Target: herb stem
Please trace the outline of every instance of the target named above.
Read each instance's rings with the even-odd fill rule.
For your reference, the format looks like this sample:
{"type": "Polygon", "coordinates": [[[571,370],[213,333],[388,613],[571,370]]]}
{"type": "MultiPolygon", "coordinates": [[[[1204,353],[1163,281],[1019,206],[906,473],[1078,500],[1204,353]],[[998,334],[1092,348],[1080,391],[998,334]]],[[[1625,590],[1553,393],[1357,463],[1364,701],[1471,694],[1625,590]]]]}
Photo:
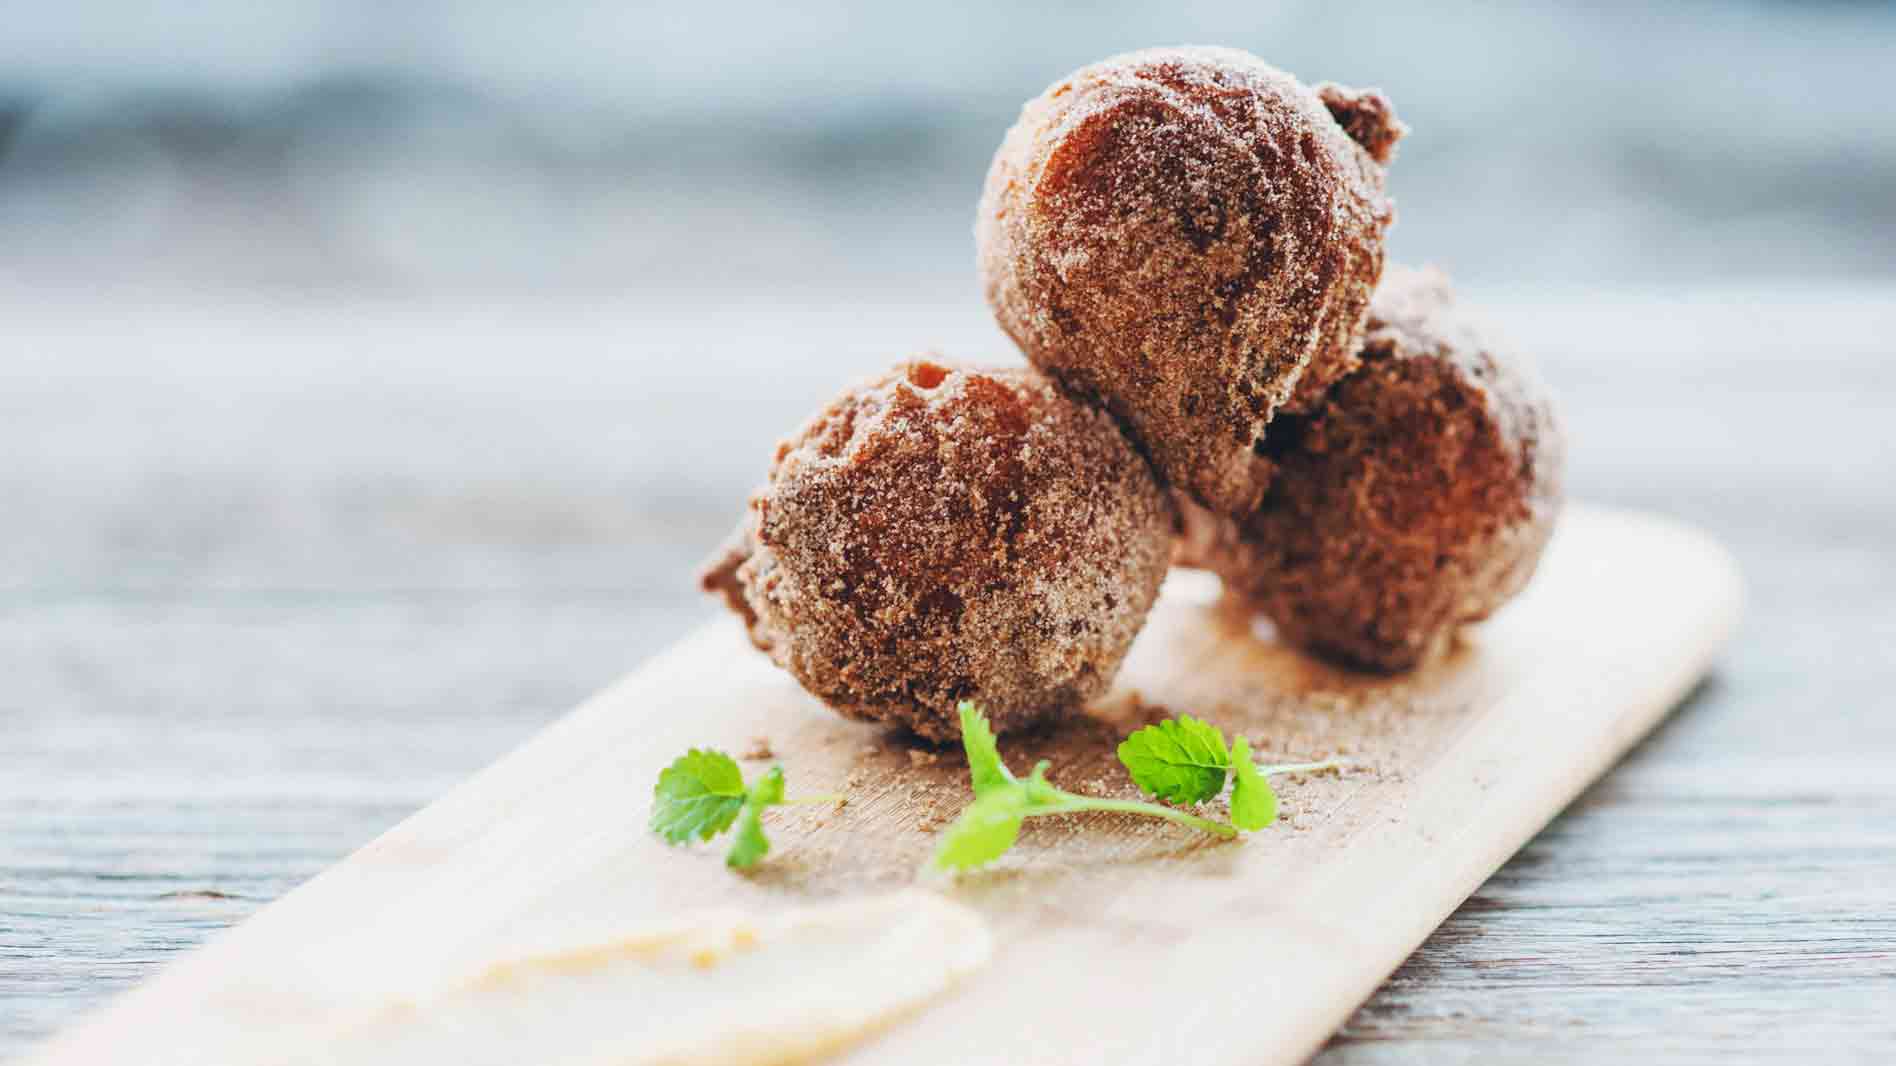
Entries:
{"type": "Polygon", "coordinates": [[[779,805],[784,806],[805,806],[830,805],[841,801],[845,798],[839,794],[829,794],[791,798],[783,800],[779,805]]]}
{"type": "Polygon", "coordinates": [[[1316,762],[1270,765],[1258,764],[1257,769],[1260,774],[1271,775],[1294,773],[1306,773],[1343,768],[1349,764],[1348,760],[1334,758],[1316,762]]]}
{"type": "Polygon", "coordinates": [[[1182,811],[1147,802],[1078,796],[1064,796],[1058,807],[1029,812],[1035,814],[1069,813],[1088,811],[1116,812],[1158,817],[1226,839],[1235,837],[1238,831],[1230,825],[1196,816],[1182,811]]]}

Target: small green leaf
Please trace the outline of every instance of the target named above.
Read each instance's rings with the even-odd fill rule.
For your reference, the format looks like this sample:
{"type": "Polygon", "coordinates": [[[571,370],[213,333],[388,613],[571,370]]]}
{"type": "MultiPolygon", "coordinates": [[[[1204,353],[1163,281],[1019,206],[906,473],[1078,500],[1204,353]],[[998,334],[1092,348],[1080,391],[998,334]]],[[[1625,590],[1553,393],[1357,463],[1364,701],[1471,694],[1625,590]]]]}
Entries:
{"type": "Polygon", "coordinates": [[[762,829],[760,815],[765,805],[748,803],[744,805],[731,848],[726,857],[726,864],[733,869],[746,869],[761,860],[770,851],[770,843],[762,829]]]}
{"type": "Polygon", "coordinates": [[[1118,755],[1136,784],[1146,793],[1174,803],[1195,803],[1214,798],[1222,792],[1232,760],[1223,736],[1216,727],[1187,715],[1135,731],[1118,745],[1118,755]]]}
{"type": "Polygon", "coordinates": [[[998,752],[996,738],[984,714],[974,701],[962,701],[958,706],[964,747],[970,767],[973,792],[977,798],[1013,783],[1015,779],[1003,763],[998,752]]]}
{"type": "Polygon", "coordinates": [[[746,803],[747,795],[740,769],[735,761],[720,751],[694,749],[676,760],[660,774],[655,786],[650,825],[653,831],[672,844],[684,844],[695,838],[708,840],[730,827],[746,803]]]}
{"type": "Polygon", "coordinates": [[[1247,740],[1241,735],[1234,739],[1230,753],[1233,767],[1233,787],[1229,806],[1231,822],[1239,830],[1254,831],[1268,827],[1276,821],[1278,810],[1277,796],[1268,781],[1253,761],[1247,740]]]}
{"type": "Polygon", "coordinates": [[[969,870],[989,863],[1009,850],[1017,840],[1027,808],[1025,789],[1016,782],[1006,788],[994,790],[972,802],[942,834],[933,859],[935,868],[946,870],[969,870]]]}

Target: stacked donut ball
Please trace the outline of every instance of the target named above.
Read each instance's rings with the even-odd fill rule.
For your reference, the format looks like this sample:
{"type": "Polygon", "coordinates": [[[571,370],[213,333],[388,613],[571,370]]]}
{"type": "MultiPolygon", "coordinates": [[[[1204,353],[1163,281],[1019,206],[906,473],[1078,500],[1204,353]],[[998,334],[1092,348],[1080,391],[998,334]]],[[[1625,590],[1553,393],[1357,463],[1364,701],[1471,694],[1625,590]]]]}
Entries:
{"type": "Polygon", "coordinates": [[[1383,181],[1402,127],[1381,93],[1302,83],[1246,53],[1222,48],[1164,48],[1116,56],[1073,73],[1026,105],[992,161],[975,226],[980,270],[992,311],[1034,368],[972,369],[921,358],[849,389],[783,444],[733,539],[703,577],[745,621],[752,641],[817,697],[848,717],[896,722],[931,740],[958,736],[957,703],[977,699],[1000,731],[1073,710],[1107,689],[1174,563],[1213,570],[1293,644],[1360,668],[1388,672],[1415,667],[1448,646],[1460,624],[1487,616],[1525,585],[1549,536],[1560,501],[1561,440],[1547,396],[1527,371],[1493,349],[1458,308],[1441,274],[1384,265],[1384,236],[1395,215],[1383,181]]]}

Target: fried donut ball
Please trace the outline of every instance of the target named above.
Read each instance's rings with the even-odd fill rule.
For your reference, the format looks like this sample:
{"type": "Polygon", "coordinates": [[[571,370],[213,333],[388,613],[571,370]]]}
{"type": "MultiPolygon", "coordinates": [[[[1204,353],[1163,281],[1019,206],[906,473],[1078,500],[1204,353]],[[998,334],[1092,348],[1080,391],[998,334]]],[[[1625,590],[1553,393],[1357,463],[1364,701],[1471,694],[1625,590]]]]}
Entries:
{"type": "Polygon", "coordinates": [[[1131,52],[1082,68],[1027,104],[992,161],[976,221],[978,262],[987,297],[1000,324],[1035,365],[1120,416],[1167,479],[1216,512],[1235,515],[1254,509],[1264,488],[1253,448],[1279,406],[1303,407],[1351,366],[1361,338],[1366,308],[1382,269],[1384,236],[1395,215],[1383,192],[1383,168],[1403,130],[1383,96],[1324,84],[1313,89],[1245,52],[1222,48],[1182,47],[1131,52]]]}
{"type": "Polygon", "coordinates": [[[1252,599],[1288,642],[1380,672],[1407,669],[1443,649],[1459,625],[1486,617],[1526,585],[1550,536],[1561,501],[1563,442],[1547,395],[1532,374],[1493,351],[1457,308],[1443,275],[1392,267],[1375,297],[1359,368],[1336,383],[1309,415],[1279,417],[1264,444],[1274,472],[1260,507],[1237,523],[1188,505],[1180,562],[1215,570],[1232,590],[1252,599]]]}
{"type": "Polygon", "coordinates": [[[1106,413],[1073,401],[1032,369],[957,369],[920,359],[848,390],[784,443],[738,534],[702,578],[745,619],[753,642],[816,696],[847,717],[896,723],[935,741],[959,737],[958,701],[978,700],[999,732],[1077,707],[1106,690],[1152,605],[1171,558],[1176,516],[1166,490],[1106,413]]]}

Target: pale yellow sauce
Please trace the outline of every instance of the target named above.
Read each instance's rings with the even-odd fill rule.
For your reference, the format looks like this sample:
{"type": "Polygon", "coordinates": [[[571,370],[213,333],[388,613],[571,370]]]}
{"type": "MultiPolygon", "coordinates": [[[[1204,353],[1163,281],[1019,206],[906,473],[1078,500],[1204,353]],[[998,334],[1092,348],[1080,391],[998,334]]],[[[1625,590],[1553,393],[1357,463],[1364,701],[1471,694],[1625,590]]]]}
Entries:
{"type": "Polygon", "coordinates": [[[984,965],[992,954],[992,940],[981,918],[968,908],[926,891],[906,892],[808,907],[756,912],[720,908],[626,930],[596,917],[569,919],[511,933],[509,946],[431,992],[396,1001],[311,1048],[304,1062],[568,1066],[798,1062],[841,1050],[944,995],[956,981],[984,965]]]}

